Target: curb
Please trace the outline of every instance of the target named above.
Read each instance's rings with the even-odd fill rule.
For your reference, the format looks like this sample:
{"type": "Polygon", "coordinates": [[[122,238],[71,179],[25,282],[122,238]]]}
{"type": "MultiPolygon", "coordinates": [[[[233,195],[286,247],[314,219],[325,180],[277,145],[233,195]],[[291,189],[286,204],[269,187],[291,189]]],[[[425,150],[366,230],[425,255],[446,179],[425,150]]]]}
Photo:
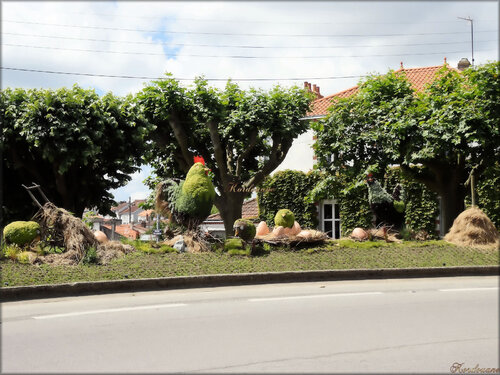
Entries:
{"type": "Polygon", "coordinates": [[[270,273],[252,273],[171,277],[148,279],[140,279],[88,282],[79,282],[63,284],[11,287],[0,287],[0,300],[3,302],[58,297],[64,297],[114,293],[124,293],[175,289],[213,287],[301,282],[376,279],[442,277],[467,276],[500,276],[500,266],[473,266],[471,267],[446,267],[424,268],[390,269],[360,269],[338,270],[303,271],[278,272],[270,273]]]}

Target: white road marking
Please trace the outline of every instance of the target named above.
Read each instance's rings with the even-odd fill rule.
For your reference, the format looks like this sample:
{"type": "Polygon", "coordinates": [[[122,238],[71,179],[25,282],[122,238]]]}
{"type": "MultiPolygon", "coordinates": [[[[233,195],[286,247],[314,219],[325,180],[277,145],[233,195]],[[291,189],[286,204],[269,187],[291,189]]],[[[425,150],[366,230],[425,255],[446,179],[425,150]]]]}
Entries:
{"type": "Polygon", "coordinates": [[[445,292],[465,291],[481,291],[492,290],[496,290],[499,288],[497,287],[480,287],[476,288],[464,288],[446,289],[438,289],[438,291],[445,292]]]}
{"type": "Polygon", "coordinates": [[[34,316],[33,319],[50,319],[67,317],[96,314],[104,313],[108,313],[128,311],[143,310],[156,309],[173,307],[177,307],[186,306],[186,304],[165,304],[142,306],[132,307],[114,308],[108,309],[94,310],[75,312],[57,314],[37,316],[34,316]]]}
{"type": "Polygon", "coordinates": [[[338,297],[349,296],[372,295],[377,295],[384,294],[381,292],[361,292],[357,293],[344,293],[328,294],[306,295],[299,296],[279,297],[260,298],[256,298],[248,299],[249,302],[278,301],[285,300],[305,299],[318,298],[338,297]]]}

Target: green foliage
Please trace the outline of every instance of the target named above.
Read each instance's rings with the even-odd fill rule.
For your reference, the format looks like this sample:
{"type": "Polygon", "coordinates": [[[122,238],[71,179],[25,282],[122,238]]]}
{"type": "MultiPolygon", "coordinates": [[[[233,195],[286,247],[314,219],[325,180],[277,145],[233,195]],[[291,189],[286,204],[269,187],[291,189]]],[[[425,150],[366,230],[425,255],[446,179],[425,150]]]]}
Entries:
{"type": "Polygon", "coordinates": [[[259,186],[258,194],[259,214],[260,220],[266,221],[269,226],[273,226],[276,212],[283,208],[288,209],[294,213],[296,221],[304,228],[314,228],[318,225],[317,212],[314,201],[306,202],[302,198],[309,194],[312,189],[321,178],[320,174],[316,172],[305,173],[300,171],[288,170],[277,172],[271,176],[267,177],[263,183],[259,186]]]}
{"type": "Polygon", "coordinates": [[[95,247],[92,247],[88,248],[82,260],[83,263],[86,264],[96,264],[98,260],[97,254],[97,250],[95,247]]]}
{"type": "Polygon", "coordinates": [[[82,218],[83,223],[90,229],[93,229],[93,223],[92,218],[96,216],[96,212],[92,211],[88,211],[86,212],[85,212],[82,218]]]}
{"type": "Polygon", "coordinates": [[[294,216],[293,212],[288,209],[280,209],[276,214],[274,219],[274,223],[276,227],[281,226],[285,228],[292,228],[294,224],[295,220],[295,216],[294,216]]]}
{"type": "Polygon", "coordinates": [[[172,78],[152,82],[137,95],[137,102],[147,120],[154,126],[148,137],[152,140],[150,152],[146,156],[156,175],[162,178],[182,177],[193,163],[193,155],[203,156],[207,167],[213,172],[213,182],[221,198],[215,201],[228,229],[241,214],[241,205],[245,196],[259,185],[284,159],[294,139],[308,129],[308,123],[300,120],[307,112],[312,96],[297,87],[286,89],[278,86],[266,92],[258,89],[241,90],[236,84],[229,82],[223,90],[210,87],[204,79],[199,77],[191,87],[185,88],[172,78]],[[235,191],[234,187],[244,189],[244,191],[235,191]]]}
{"type": "Polygon", "coordinates": [[[256,228],[253,222],[247,219],[237,219],[232,227],[235,229],[235,235],[239,237],[245,241],[248,242],[252,241],[255,237],[256,233],[256,228]]]}
{"type": "Polygon", "coordinates": [[[334,103],[325,119],[312,125],[318,135],[315,148],[320,168],[332,174],[338,172],[351,177],[351,181],[357,180],[370,166],[377,165],[379,172],[374,174],[377,179],[382,178],[382,174],[390,164],[400,164],[405,173],[441,195],[443,204],[443,221],[450,226],[466,194],[463,184],[468,177],[470,169],[476,166],[479,175],[491,160],[500,160],[500,131],[498,125],[500,121],[500,86],[498,82],[499,62],[493,62],[477,68],[467,69],[463,74],[443,66],[432,84],[421,94],[414,93],[404,75],[391,72],[383,76],[370,77],[360,85],[358,94],[334,103]],[[332,153],[335,157],[330,161],[332,153]]]}
{"type": "Polygon", "coordinates": [[[4,238],[7,243],[14,244],[21,246],[27,245],[33,241],[36,237],[40,235],[40,227],[38,223],[33,221],[16,221],[9,224],[4,228],[3,233],[4,238]]]}
{"type": "Polygon", "coordinates": [[[137,250],[143,253],[150,254],[178,253],[178,251],[170,246],[165,244],[148,241],[122,239],[121,242],[132,246],[137,250]]]}
{"type": "Polygon", "coordinates": [[[2,249],[1,253],[3,258],[14,260],[18,259],[17,258],[18,253],[21,252],[21,248],[16,245],[12,245],[3,243],[2,245],[2,249]]]}
{"type": "MultiPolygon", "coordinates": [[[[499,190],[500,182],[500,162],[491,163],[475,183],[477,205],[490,219],[497,228],[500,228],[500,188],[499,190]]],[[[467,185],[467,192],[466,203],[469,207],[471,204],[471,196],[470,185],[467,185]]]]}
{"type": "Polygon", "coordinates": [[[394,202],[391,196],[392,195],[389,195],[385,189],[383,189],[378,180],[372,182],[368,189],[368,199],[371,204],[390,203],[394,202]]]}
{"type": "MultiPolygon", "coordinates": [[[[400,184],[404,193],[404,208],[406,229],[414,236],[419,233],[425,234],[425,237],[436,238],[436,219],[439,214],[439,205],[437,193],[430,190],[423,184],[414,180],[412,177],[404,174],[398,166],[392,168],[388,168],[384,176],[385,185],[387,190],[392,190],[396,185],[400,184]]],[[[396,206],[399,203],[394,202],[396,206]]]]}
{"type": "Polygon", "coordinates": [[[22,264],[30,264],[30,260],[33,255],[34,255],[32,252],[28,251],[22,251],[17,254],[17,261],[22,264]]]}
{"type": "Polygon", "coordinates": [[[143,121],[131,95],[121,99],[109,93],[101,97],[92,90],[86,90],[75,85],[71,88],[52,89],[5,89],[0,92],[0,117],[2,121],[0,140],[2,147],[3,179],[10,182],[4,188],[4,220],[19,219],[33,215],[35,208],[20,184],[29,184],[33,181],[41,185],[50,200],[55,204],[81,216],[85,207],[95,207],[102,213],[109,213],[114,200],[109,190],[125,185],[130,179],[129,175],[137,171],[146,146],[144,137],[150,126],[143,121]]]}

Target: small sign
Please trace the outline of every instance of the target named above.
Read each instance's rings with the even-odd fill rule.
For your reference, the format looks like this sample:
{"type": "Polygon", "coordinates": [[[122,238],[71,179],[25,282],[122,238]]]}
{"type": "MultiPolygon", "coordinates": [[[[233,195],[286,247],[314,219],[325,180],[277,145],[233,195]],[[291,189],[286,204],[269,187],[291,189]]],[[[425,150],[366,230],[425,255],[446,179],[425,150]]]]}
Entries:
{"type": "Polygon", "coordinates": [[[159,236],[162,235],[162,230],[160,229],[156,229],[154,230],[153,231],[153,235],[159,236]]]}

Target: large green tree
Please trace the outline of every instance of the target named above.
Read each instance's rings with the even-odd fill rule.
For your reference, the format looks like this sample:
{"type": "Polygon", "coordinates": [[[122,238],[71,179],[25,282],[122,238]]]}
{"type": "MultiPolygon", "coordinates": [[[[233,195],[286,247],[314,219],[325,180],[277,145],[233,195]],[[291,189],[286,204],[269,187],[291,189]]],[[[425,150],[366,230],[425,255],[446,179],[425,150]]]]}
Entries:
{"type": "Polygon", "coordinates": [[[486,167],[500,157],[500,95],[499,62],[494,62],[479,67],[466,69],[463,73],[444,67],[430,86],[421,93],[416,94],[403,74],[391,72],[383,76],[372,76],[361,84],[357,95],[334,103],[325,119],[313,125],[318,135],[316,150],[322,167],[335,173],[339,170],[357,180],[369,169],[381,172],[379,178],[389,164],[399,164],[404,172],[440,195],[442,202],[442,224],[447,231],[456,217],[464,209],[464,200],[468,190],[465,185],[473,168],[476,177],[480,176],[486,167]]]}
{"type": "Polygon", "coordinates": [[[234,221],[241,217],[243,201],[284,159],[295,137],[307,130],[308,124],[302,120],[310,104],[311,96],[301,89],[296,87],[285,89],[278,86],[268,91],[252,89],[245,91],[240,89],[236,84],[229,82],[222,91],[209,86],[205,80],[199,79],[189,88],[181,87],[176,80],[168,78],[164,80],[153,81],[138,94],[137,98],[146,118],[154,125],[155,129],[151,133],[152,149],[148,159],[158,177],[182,177],[193,163],[193,156],[202,156],[213,174],[213,181],[217,191],[215,203],[223,219],[227,235],[231,234],[234,221]]]}
{"type": "Polygon", "coordinates": [[[138,170],[145,147],[144,137],[148,130],[146,122],[140,121],[132,95],[122,99],[109,93],[101,97],[92,90],[86,90],[75,85],[72,89],[64,88],[55,90],[35,89],[7,89],[0,92],[0,113],[2,124],[1,136],[3,205],[1,210],[5,221],[26,218],[33,213],[36,208],[21,184],[29,185],[33,182],[40,184],[49,199],[55,204],[81,216],[85,207],[96,207],[102,212],[109,211],[113,198],[109,190],[122,186],[130,180],[130,174],[138,170]]]}

